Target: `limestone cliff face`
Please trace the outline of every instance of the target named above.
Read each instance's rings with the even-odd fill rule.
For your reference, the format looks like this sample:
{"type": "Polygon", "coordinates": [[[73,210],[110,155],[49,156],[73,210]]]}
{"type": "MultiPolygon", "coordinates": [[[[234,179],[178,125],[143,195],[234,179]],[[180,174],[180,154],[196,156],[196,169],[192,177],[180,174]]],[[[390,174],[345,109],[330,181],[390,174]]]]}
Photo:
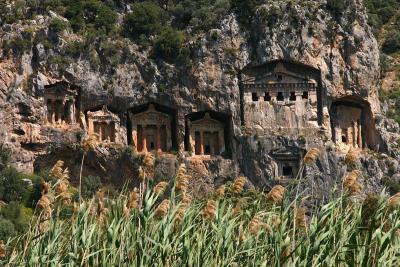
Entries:
{"type": "MultiPolygon", "coordinates": [[[[343,151],[337,148],[332,141],[331,117],[330,110],[332,103],[344,96],[350,96],[366,102],[373,115],[371,126],[376,127],[376,150],[387,153],[384,161],[375,158],[373,153],[363,152],[361,165],[365,170],[365,175],[374,179],[366,179],[367,188],[373,189],[384,176],[391,176],[400,171],[398,164],[385,172],[400,156],[393,145],[397,138],[398,126],[380,116],[380,106],[377,95],[380,73],[378,45],[367,23],[366,13],[361,1],[354,0],[340,17],[326,11],[326,1],[309,1],[305,4],[291,4],[292,1],[276,1],[259,7],[251,25],[240,24],[235,14],[228,15],[221,22],[219,27],[190,41],[192,49],[192,66],[181,67],[149,58],[149,51],[142,51],[128,40],[124,41],[124,63],[113,67],[107,66],[93,67],[85,55],[63,67],[54,59],[64,55],[69,42],[81,38],[67,31],[55,36],[48,26],[51,17],[59,17],[51,11],[48,16],[40,16],[26,24],[4,25],[0,31],[2,41],[14,38],[28,28],[33,29],[34,37],[56,38],[54,47],[47,49],[41,38],[36,38],[31,47],[21,54],[5,55],[4,49],[0,49],[0,118],[2,123],[0,139],[13,150],[14,164],[21,170],[32,171],[63,157],[73,165],[72,154],[62,152],[67,145],[79,141],[77,133],[66,129],[51,129],[45,125],[46,112],[43,97],[44,87],[57,81],[64,80],[81,88],[81,106],[84,111],[106,104],[117,112],[123,121],[127,119],[126,110],[151,102],[176,109],[176,148],[181,156],[160,159],[159,172],[167,177],[172,175],[162,173],[163,168],[179,161],[186,163],[199,184],[203,180],[209,189],[213,184],[229,180],[240,174],[246,175],[254,185],[261,187],[270,186],[279,169],[274,160],[273,153],[294,153],[300,158],[309,147],[318,146],[324,150],[319,161],[307,171],[311,178],[319,181],[323,184],[334,184],[346,171],[343,151]],[[248,65],[259,65],[277,59],[297,61],[320,70],[323,110],[323,123],[315,126],[315,133],[306,138],[298,136],[287,137],[284,133],[260,136],[243,130],[241,111],[240,73],[248,65]],[[189,155],[185,150],[186,115],[193,112],[211,110],[228,115],[230,155],[210,160],[190,160],[189,155]],[[380,166],[373,169],[372,165],[380,166]]],[[[94,165],[86,170],[113,180],[112,168],[118,166],[110,162],[119,158],[98,150],[97,157],[109,157],[111,161],[100,163],[94,159],[88,161],[94,165]]],[[[117,172],[126,178],[136,175],[135,171],[117,172]]],[[[102,61],[102,46],[95,52],[102,61]]],[[[108,40],[116,44],[121,41],[108,40]]]]}

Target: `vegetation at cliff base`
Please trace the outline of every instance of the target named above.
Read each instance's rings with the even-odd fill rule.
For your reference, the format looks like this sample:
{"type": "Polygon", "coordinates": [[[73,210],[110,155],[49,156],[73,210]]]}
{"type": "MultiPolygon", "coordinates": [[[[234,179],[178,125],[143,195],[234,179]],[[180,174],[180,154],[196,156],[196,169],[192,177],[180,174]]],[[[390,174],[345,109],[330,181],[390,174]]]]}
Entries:
{"type": "MultiPolygon", "coordinates": [[[[383,194],[359,198],[360,187],[358,178],[362,172],[351,170],[343,179],[341,191],[333,189],[331,193],[334,197],[328,202],[315,201],[312,195],[303,195],[296,183],[285,188],[280,185],[275,186],[267,193],[246,189],[247,177],[240,176],[233,181],[219,186],[209,195],[195,199],[190,195],[189,184],[191,178],[183,164],[178,169],[174,181],[162,181],[154,185],[152,178],[154,171],[154,157],[149,153],[144,155],[143,165],[139,174],[140,186],[131,190],[125,189],[115,198],[107,196],[104,191],[98,191],[92,199],[72,200],[68,171],[59,160],[50,171],[51,180],[42,184],[41,198],[37,202],[36,211],[30,222],[29,230],[0,242],[0,263],[6,265],[23,265],[110,266],[314,266],[320,264],[327,266],[396,266],[400,263],[397,254],[400,248],[400,192],[387,200],[383,194]]],[[[302,161],[300,173],[306,165],[314,163],[319,151],[312,148],[302,161]]],[[[13,232],[11,224],[0,221],[2,231],[9,235],[13,232]]],[[[304,178],[299,174],[299,183],[304,178]]]]}

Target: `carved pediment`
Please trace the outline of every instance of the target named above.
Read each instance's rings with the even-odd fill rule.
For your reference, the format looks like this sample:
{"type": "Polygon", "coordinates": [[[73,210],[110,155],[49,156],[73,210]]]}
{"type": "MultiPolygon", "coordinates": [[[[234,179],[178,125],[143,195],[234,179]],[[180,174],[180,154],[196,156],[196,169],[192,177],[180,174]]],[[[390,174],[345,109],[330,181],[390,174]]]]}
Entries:
{"type": "Polygon", "coordinates": [[[204,117],[203,118],[192,121],[191,124],[194,128],[199,127],[211,129],[223,130],[224,129],[224,125],[219,121],[211,118],[209,114],[210,113],[205,113],[204,117]]]}
{"type": "Polygon", "coordinates": [[[107,106],[104,105],[102,109],[97,111],[91,112],[89,110],[88,114],[88,118],[93,120],[100,121],[119,121],[119,117],[115,114],[108,110],[107,106]]]}
{"type": "Polygon", "coordinates": [[[300,149],[294,148],[289,147],[287,148],[281,148],[271,151],[270,155],[274,158],[280,160],[299,160],[301,157],[301,151],[298,150],[300,149]]]}
{"type": "Polygon", "coordinates": [[[242,82],[246,84],[267,84],[280,83],[284,84],[291,83],[291,84],[298,83],[310,83],[317,84],[316,70],[311,67],[306,67],[302,64],[288,63],[284,61],[272,62],[268,63],[245,70],[242,77],[242,82]]]}
{"type": "Polygon", "coordinates": [[[45,91],[44,93],[46,97],[64,97],[69,96],[74,97],[78,95],[77,89],[72,86],[68,83],[64,81],[60,81],[62,82],[57,82],[57,83],[45,86],[45,91]]]}
{"type": "Polygon", "coordinates": [[[169,124],[171,121],[171,116],[168,114],[162,112],[156,111],[156,110],[153,104],[150,104],[148,109],[145,111],[131,115],[131,120],[136,124],[153,124],[157,125],[162,124],[169,124]]]}

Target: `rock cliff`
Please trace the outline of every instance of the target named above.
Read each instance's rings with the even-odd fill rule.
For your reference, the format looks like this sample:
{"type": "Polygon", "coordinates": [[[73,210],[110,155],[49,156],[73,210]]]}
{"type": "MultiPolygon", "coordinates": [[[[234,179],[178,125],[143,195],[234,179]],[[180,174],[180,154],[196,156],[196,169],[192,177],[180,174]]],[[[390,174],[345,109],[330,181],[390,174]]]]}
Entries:
{"type": "MultiPolygon", "coordinates": [[[[364,131],[370,133],[372,145],[359,150],[360,157],[356,163],[363,172],[362,181],[367,192],[380,190],[385,179],[399,175],[399,126],[381,114],[377,91],[380,81],[379,47],[368,24],[365,8],[360,0],[352,0],[340,16],[327,10],[325,1],[271,1],[258,7],[250,24],[242,23],[234,12],[225,16],[218,27],[203,34],[193,36],[189,41],[191,49],[191,65],[175,65],[150,57],[149,50],[142,49],[127,39],[98,42],[94,57],[101,61],[99,66],[94,66],[90,56],[80,55],[72,61],[63,61],[73,42],[82,38],[68,29],[56,33],[49,25],[52,19],[67,20],[54,12],[29,20],[1,26],[0,35],[3,45],[0,49],[0,118],[2,123],[0,138],[13,151],[13,163],[18,169],[29,172],[38,171],[47,167],[58,159],[64,159],[75,176],[79,171],[79,159],[82,153],[74,146],[81,141],[82,131],[62,127],[54,128],[46,124],[45,87],[62,80],[81,88],[80,109],[85,111],[106,105],[118,115],[122,122],[128,121],[128,110],[151,102],[173,109],[176,113],[175,153],[160,156],[155,163],[159,179],[172,178],[178,162],[186,163],[191,172],[195,191],[205,192],[214,186],[241,174],[246,175],[254,186],[265,189],[276,183],[285,183],[279,179],[279,163],[274,156],[283,154],[296,155],[298,161],[310,147],[319,147],[322,152],[316,163],[305,170],[313,189],[321,194],[338,183],[348,170],[345,157],[350,147],[337,145],[332,139],[333,133],[331,107],[343,97],[351,97],[353,103],[368,107],[369,122],[364,131]],[[241,105],[241,73],[246,67],[259,66],[277,59],[281,59],[300,63],[320,70],[321,123],[314,125],[309,135],[287,135],[283,132],[260,134],[244,127],[241,105]],[[226,115],[229,132],[226,143],[230,145],[226,154],[209,158],[193,158],[187,148],[187,114],[209,110],[226,115]],[[122,48],[121,56],[123,60],[114,66],[109,64],[102,52],[106,51],[105,42],[122,48]],[[7,51],[4,45],[8,40],[26,39],[26,32],[31,33],[31,43],[22,51],[7,51]]],[[[112,148],[102,147],[91,154],[84,169],[84,174],[96,174],[105,180],[122,182],[136,177],[141,156],[133,153],[132,158],[124,155],[124,146],[128,146],[128,139],[112,148]]],[[[122,127],[128,132],[128,124],[122,123],[122,127]]]]}

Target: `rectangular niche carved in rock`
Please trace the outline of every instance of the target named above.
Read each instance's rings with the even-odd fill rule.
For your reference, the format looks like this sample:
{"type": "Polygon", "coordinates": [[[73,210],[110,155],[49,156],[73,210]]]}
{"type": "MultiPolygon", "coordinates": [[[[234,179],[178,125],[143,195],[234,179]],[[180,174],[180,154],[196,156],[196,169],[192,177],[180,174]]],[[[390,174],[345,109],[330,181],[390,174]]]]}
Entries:
{"type": "Polygon", "coordinates": [[[122,141],[120,136],[118,135],[119,131],[120,123],[120,118],[115,114],[108,110],[107,106],[104,105],[101,109],[99,109],[92,111],[88,111],[87,114],[88,134],[97,134],[99,142],[104,143],[118,143],[122,141]]]}
{"type": "Polygon", "coordinates": [[[330,114],[332,126],[332,140],[338,145],[342,145],[355,148],[363,148],[367,147],[373,149],[376,147],[376,135],[373,116],[370,105],[367,101],[355,96],[348,96],[334,100],[330,109],[330,114]]]}
{"type": "Polygon", "coordinates": [[[300,161],[301,157],[299,152],[295,151],[287,150],[283,149],[279,149],[272,152],[271,155],[274,160],[275,172],[275,179],[290,179],[295,178],[298,173],[300,164],[300,161]]]}
{"type": "Polygon", "coordinates": [[[162,112],[157,110],[156,104],[150,103],[145,110],[142,110],[138,112],[129,111],[129,115],[132,127],[132,137],[133,145],[138,152],[145,152],[149,151],[166,152],[172,150],[172,118],[171,114],[162,112]]]}
{"type": "Polygon", "coordinates": [[[323,116],[323,108],[320,70],[310,66],[301,63],[285,60],[274,60],[261,65],[250,65],[243,69],[240,75],[241,105],[241,111],[242,125],[250,129],[256,129],[259,134],[270,134],[277,133],[278,130],[284,133],[291,133],[298,134],[308,132],[312,129],[318,128],[322,124],[323,116]],[[263,97],[263,101],[259,101],[259,96],[263,97]]]}
{"type": "MultiPolygon", "coordinates": [[[[226,151],[226,142],[225,138],[226,134],[225,130],[226,128],[226,121],[224,122],[212,117],[209,112],[200,112],[187,115],[188,133],[188,148],[193,151],[195,155],[219,155],[226,151]]],[[[213,114],[217,114],[217,112],[213,112],[213,114]]]]}
{"type": "Polygon", "coordinates": [[[69,125],[77,124],[79,116],[80,111],[79,102],[79,88],[70,84],[65,81],[61,81],[54,84],[49,85],[45,86],[44,95],[44,100],[46,108],[46,122],[52,125],[71,124],[69,125]]]}

